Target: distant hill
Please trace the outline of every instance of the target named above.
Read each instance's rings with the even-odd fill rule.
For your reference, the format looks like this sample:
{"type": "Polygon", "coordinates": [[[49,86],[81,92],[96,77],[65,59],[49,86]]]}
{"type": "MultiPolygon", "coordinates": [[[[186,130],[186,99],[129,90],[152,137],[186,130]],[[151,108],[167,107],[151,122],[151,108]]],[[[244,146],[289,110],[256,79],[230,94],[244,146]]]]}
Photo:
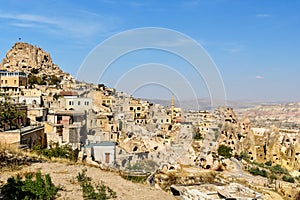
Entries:
{"type": "MultiPolygon", "coordinates": [[[[180,102],[176,101],[175,102],[175,107],[180,107],[186,110],[210,110],[212,109],[211,104],[211,100],[207,98],[206,98],[201,99],[189,100],[184,100],[180,102]]],[[[258,105],[271,105],[283,103],[289,103],[287,102],[277,101],[249,100],[242,100],[232,101],[228,100],[226,105],[235,109],[243,108],[247,108],[254,107],[258,105]]],[[[146,99],[150,102],[158,104],[165,106],[169,106],[169,108],[171,104],[171,100],[153,99],[146,99]]]]}

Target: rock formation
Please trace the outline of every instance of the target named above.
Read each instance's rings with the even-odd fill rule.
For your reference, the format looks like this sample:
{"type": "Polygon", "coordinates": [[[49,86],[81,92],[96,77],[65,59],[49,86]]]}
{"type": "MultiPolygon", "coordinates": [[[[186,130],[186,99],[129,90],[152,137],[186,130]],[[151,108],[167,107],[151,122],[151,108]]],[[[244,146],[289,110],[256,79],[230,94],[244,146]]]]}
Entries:
{"type": "Polygon", "coordinates": [[[7,53],[5,57],[0,65],[0,69],[14,72],[15,71],[20,71],[24,72],[28,75],[32,74],[39,77],[46,79],[48,77],[55,76],[65,80],[75,80],[71,75],[66,73],[60,69],[57,65],[53,63],[49,53],[46,52],[42,49],[36,46],[27,43],[21,42],[17,42],[7,53]]]}
{"type": "Polygon", "coordinates": [[[269,161],[274,165],[278,164],[286,168],[290,171],[300,171],[300,149],[299,140],[300,142],[299,130],[278,129],[274,125],[269,128],[253,128],[250,121],[247,117],[242,117],[244,119],[238,120],[233,110],[229,108],[226,109],[219,109],[218,113],[220,117],[223,121],[221,131],[217,141],[219,145],[223,144],[231,148],[233,156],[235,154],[239,155],[243,152],[249,155],[250,160],[262,163],[269,161]]]}

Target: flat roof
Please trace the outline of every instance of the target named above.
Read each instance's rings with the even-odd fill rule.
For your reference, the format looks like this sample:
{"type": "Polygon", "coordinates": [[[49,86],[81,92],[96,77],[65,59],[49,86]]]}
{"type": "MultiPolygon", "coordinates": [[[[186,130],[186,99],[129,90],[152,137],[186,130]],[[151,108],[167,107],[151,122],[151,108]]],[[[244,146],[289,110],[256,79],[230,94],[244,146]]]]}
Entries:
{"type": "Polygon", "coordinates": [[[87,147],[90,148],[94,146],[115,146],[115,142],[107,141],[103,141],[99,143],[91,143],[85,147],[87,147]]]}

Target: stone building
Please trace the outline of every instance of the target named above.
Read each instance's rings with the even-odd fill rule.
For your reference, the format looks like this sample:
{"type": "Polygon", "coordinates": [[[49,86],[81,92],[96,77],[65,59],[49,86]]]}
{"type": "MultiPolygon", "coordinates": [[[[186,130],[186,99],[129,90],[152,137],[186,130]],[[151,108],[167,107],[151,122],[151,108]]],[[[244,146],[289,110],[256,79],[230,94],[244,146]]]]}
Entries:
{"type": "Polygon", "coordinates": [[[0,70],[0,87],[2,92],[13,92],[18,93],[20,92],[20,88],[25,88],[27,85],[27,75],[23,72],[9,72],[5,70],[0,70]]]}

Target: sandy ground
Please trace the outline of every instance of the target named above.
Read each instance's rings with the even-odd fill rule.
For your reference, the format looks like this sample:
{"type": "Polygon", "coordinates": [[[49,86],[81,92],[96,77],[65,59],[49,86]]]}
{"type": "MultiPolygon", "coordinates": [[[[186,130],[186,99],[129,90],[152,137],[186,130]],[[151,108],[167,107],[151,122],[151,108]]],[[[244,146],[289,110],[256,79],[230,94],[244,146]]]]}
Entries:
{"type": "Polygon", "coordinates": [[[151,200],[155,199],[172,200],[176,200],[173,196],[159,189],[152,188],[146,185],[135,183],[133,183],[122,178],[118,175],[112,172],[103,171],[98,168],[86,166],[76,165],[70,165],[63,163],[37,163],[30,166],[23,167],[23,169],[17,172],[6,172],[0,174],[0,182],[6,182],[7,178],[17,173],[21,173],[33,171],[34,172],[39,170],[43,173],[49,173],[55,185],[59,184],[63,186],[64,190],[59,192],[60,196],[56,199],[63,199],[78,200],[82,199],[82,192],[80,187],[76,180],[77,174],[82,171],[83,168],[87,168],[87,175],[92,178],[93,182],[97,183],[101,181],[112,189],[118,194],[116,199],[125,200],[151,200]]]}

